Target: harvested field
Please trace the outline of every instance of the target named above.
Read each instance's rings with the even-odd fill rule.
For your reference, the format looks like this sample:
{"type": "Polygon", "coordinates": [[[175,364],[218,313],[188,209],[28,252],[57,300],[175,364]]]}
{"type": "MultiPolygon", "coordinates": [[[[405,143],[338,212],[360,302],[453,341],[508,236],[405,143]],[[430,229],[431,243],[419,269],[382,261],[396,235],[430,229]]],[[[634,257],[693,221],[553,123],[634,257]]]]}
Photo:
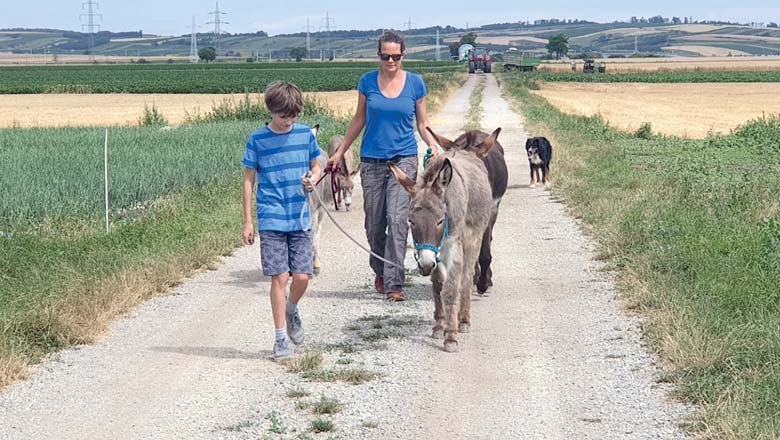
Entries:
{"type": "Polygon", "coordinates": [[[748,55],[748,53],[742,51],[726,48],[710,46],[682,45],[678,45],[674,46],[666,46],[661,49],[665,51],[682,51],[699,54],[703,56],[739,56],[748,55]]]}
{"type": "MultiPolygon", "coordinates": [[[[780,70],[780,56],[745,56],[719,57],[711,56],[706,57],[640,58],[607,58],[595,60],[607,64],[607,73],[688,70],[739,71],[755,71],[780,70]]],[[[540,70],[555,72],[571,71],[571,61],[566,62],[545,62],[540,65],[540,70]]],[[[582,66],[582,60],[576,60],[580,70],[582,66]]],[[[739,51],[731,50],[732,54],[739,51]]]]}
{"type": "Polygon", "coordinates": [[[545,83],[534,93],[545,98],[554,106],[565,113],[590,116],[600,114],[610,125],[633,132],[646,122],[652,123],[653,132],[692,138],[705,138],[709,132],[725,133],[743,123],[769,113],[780,114],[780,101],[776,100],[780,93],[780,83],[743,83],[657,84],[635,83],[608,84],[600,83],[545,83]]]}
{"type": "MultiPolygon", "coordinates": [[[[136,125],[146,106],[155,106],[173,125],[184,121],[187,113],[205,112],[210,111],[214,103],[220,103],[225,99],[240,100],[244,98],[245,94],[56,94],[32,94],[28,95],[0,95],[0,127],[51,127],[74,126],[136,125]]],[[[307,96],[312,96],[320,99],[339,115],[352,115],[357,101],[356,91],[304,93],[307,96]]],[[[253,99],[262,97],[262,94],[252,94],[253,99]]]]}

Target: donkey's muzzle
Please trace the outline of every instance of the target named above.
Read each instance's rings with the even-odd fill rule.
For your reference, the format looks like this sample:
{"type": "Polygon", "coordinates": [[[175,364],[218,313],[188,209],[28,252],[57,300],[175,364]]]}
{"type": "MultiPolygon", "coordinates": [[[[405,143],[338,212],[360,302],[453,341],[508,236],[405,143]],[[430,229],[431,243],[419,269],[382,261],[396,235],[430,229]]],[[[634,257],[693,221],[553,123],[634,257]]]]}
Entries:
{"type": "Polygon", "coordinates": [[[436,253],[430,250],[424,249],[416,252],[418,269],[421,275],[425,276],[429,276],[437,266],[437,257],[436,253]]]}

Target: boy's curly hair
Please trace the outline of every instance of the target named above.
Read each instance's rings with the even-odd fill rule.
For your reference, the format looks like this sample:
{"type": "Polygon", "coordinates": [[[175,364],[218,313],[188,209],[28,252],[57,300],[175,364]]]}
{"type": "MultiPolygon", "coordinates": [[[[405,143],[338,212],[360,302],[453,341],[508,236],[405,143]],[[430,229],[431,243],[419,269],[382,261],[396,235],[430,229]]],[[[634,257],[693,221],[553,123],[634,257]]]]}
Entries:
{"type": "Polygon", "coordinates": [[[287,116],[294,115],[298,115],[303,111],[304,105],[303,97],[301,91],[298,86],[289,82],[281,80],[270,82],[266,88],[264,94],[264,102],[269,112],[287,116]]]}

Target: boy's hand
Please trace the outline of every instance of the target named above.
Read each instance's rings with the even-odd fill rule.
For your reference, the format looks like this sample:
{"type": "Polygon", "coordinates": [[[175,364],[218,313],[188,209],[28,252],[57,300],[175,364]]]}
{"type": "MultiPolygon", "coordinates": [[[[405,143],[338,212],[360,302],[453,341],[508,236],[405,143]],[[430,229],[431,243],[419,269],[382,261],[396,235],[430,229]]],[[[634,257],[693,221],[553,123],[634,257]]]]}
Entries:
{"type": "Polygon", "coordinates": [[[312,174],[310,171],[303,175],[301,179],[304,190],[308,192],[312,192],[314,188],[314,183],[312,182],[312,178],[313,178],[312,174]]]}
{"type": "Polygon", "coordinates": [[[243,234],[242,232],[243,243],[246,245],[250,245],[254,244],[254,227],[252,222],[245,222],[243,226],[243,234]]]}

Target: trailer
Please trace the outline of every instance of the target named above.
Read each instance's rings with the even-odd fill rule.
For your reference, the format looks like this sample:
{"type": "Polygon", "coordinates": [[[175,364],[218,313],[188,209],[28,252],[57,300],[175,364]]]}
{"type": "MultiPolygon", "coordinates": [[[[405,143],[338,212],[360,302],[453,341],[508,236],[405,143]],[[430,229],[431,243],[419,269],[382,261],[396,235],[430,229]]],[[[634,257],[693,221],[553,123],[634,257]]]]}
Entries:
{"type": "Polygon", "coordinates": [[[534,72],[540,63],[540,59],[537,57],[524,56],[520,51],[515,48],[511,48],[503,53],[503,68],[506,73],[513,70],[524,72],[534,72]]]}

